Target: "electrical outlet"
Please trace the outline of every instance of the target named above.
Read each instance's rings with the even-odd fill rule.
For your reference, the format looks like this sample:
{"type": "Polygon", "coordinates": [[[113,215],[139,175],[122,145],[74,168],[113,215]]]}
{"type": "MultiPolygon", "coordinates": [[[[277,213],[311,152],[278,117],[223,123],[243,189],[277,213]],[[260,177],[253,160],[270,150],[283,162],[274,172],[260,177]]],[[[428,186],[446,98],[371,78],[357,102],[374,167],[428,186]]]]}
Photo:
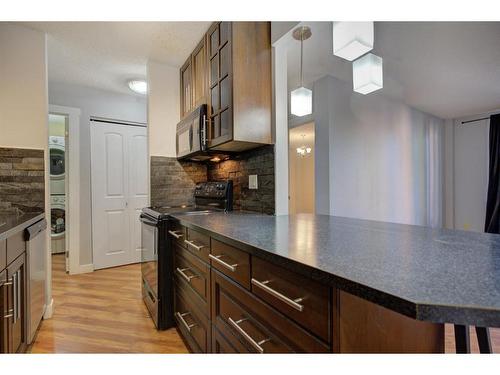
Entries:
{"type": "Polygon", "coordinates": [[[249,175],[249,189],[258,189],[258,180],[257,175],[249,175]]]}

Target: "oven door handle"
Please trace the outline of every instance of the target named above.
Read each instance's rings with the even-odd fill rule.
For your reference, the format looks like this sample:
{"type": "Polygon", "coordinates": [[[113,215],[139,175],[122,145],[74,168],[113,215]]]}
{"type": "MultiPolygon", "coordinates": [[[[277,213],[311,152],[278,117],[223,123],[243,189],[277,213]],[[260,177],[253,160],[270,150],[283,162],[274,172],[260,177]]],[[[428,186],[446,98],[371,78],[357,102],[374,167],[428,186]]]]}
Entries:
{"type": "Polygon", "coordinates": [[[158,223],[155,221],[148,220],[146,217],[142,216],[139,217],[141,218],[139,218],[141,222],[147,225],[151,226],[156,227],[158,223]]]}

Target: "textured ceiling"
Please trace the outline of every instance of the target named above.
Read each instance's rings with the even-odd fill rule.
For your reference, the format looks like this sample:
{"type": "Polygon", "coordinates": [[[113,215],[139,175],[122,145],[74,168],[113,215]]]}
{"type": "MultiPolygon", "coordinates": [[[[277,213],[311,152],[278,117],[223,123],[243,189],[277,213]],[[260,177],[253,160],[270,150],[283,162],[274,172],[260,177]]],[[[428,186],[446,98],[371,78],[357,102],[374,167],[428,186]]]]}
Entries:
{"type": "MultiPolygon", "coordinates": [[[[374,53],[382,57],[384,65],[384,89],[369,95],[385,95],[402,101],[416,108],[442,118],[454,118],[482,113],[500,108],[500,28],[500,22],[375,22],[374,53]]],[[[352,67],[351,63],[332,55],[332,22],[327,22],[303,23],[311,26],[313,35],[304,44],[304,83],[310,85],[316,80],[327,74],[331,75],[348,82],[352,82],[352,67]]],[[[290,40],[288,58],[288,80],[290,89],[298,86],[300,43],[290,40]]]]}
{"type": "Polygon", "coordinates": [[[30,22],[23,25],[39,30],[44,31],[48,34],[48,70],[49,82],[60,82],[81,85],[130,94],[131,92],[127,86],[127,81],[132,78],[146,78],[146,64],[148,59],[179,67],[199,41],[209,26],[211,22],[30,22]]]}

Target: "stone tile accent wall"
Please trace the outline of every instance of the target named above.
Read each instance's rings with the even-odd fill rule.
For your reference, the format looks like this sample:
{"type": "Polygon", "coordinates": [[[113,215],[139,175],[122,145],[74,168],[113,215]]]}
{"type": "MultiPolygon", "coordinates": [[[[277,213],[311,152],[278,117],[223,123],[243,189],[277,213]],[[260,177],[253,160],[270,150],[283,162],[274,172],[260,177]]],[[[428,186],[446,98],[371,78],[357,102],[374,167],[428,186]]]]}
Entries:
{"type": "Polygon", "coordinates": [[[234,184],[233,199],[233,210],[245,210],[268,214],[275,214],[275,186],[274,163],[274,145],[266,146],[240,154],[232,160],[228,160],[217,164],[212,164],[208,165],[208,181],[214,181],[219,180],[232,179],[234,184]],[[258,175],[258,190],[251,190],[248,187],[248,176],[253,174],[258,175]]]}
{"type": "Polygon", "coordinates": [[[150,162],[151,186],[151,206],[171,206],[185,204],[194,204],[193,194],[196,183],[207,181],[207,165],[194,162],[179,162],[176,158],[156,156],[151,156],[150,162]]]}
{"type": "Polygon", "coordinates": [[[44,210],[45,206],[45,188],[44,165],[44,150],[9,148],[0,148],[0,211],[15,212],[30,212],[44,210]]]}

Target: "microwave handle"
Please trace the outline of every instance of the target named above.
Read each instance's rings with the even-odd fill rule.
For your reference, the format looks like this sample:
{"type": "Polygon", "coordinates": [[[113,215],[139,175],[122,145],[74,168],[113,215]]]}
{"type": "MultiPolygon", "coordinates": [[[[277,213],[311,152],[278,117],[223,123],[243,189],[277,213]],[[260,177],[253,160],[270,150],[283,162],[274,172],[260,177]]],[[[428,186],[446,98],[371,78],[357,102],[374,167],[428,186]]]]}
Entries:
{"type": "Polygon", "coordinates": [[[200,135],[201,135],[200,140],[201,142],[200,147],[201,145],[201,150],[206,150],[207,140],[207,117],[205,113],[203,116],[203,117],[200,135]]]}
{"type": "Polygon", "coordinates": [[[191,153],[193,150],[193,129],[192,124],[189,128],[189,147],[191,153]]]}

